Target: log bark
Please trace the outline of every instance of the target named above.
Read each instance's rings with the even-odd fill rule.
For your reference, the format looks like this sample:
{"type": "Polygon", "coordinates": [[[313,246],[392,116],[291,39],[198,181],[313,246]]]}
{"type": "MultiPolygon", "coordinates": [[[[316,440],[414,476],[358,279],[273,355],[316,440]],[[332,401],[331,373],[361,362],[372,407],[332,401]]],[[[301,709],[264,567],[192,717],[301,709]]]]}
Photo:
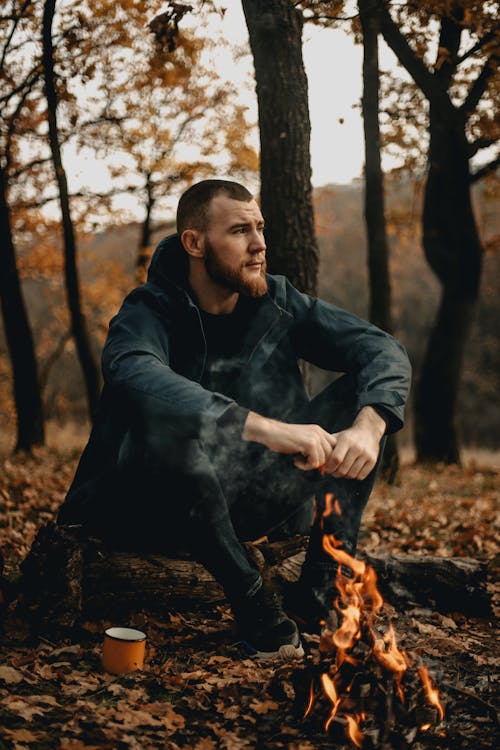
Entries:
{"type": "MultiPolygon", "coordinates": [[[[18,594],[20,609],[36,630],[48,632],[72,627],[84,618],[116,614],[140,608],[163,610],[173,607],[191,609],[223,601],[225,597],[221,587],[204,567],[185,554],[174,557],[156,553],[142,554],[109,550],[98,540],[81,537],[78,527],[62,527],[47,523],[39,532],[30,552],[21,567],[22,573],[18,594]]],[[[377,572],[381,590],[386,598],[397,605],[410,602],[421,603],[445,612],[456,611],[478,615],[488,613],[490,608],[486,585],[487,564],[470,558],[450,558],[379,553],[363,557],[377,572]]],[[[279,592],[297,580],[304,559],[307,537],[297,536],[284,541],[246,544],[247,554],[279,592]]]]}

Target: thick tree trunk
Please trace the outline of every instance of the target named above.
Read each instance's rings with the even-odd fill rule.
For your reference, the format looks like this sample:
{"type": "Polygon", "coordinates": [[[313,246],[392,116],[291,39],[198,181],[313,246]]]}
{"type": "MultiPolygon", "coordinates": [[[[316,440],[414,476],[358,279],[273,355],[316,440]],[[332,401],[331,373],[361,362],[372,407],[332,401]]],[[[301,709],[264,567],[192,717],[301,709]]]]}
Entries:
{"type": "MultiPolygon", "coordinates": [[[[98,541],[80,537],[77,528],[48,525],[41,528],[29,554],[22,564],[22,577],[15,591],[11,584],[11,598],[15,595],[34,628],[48,631],[73,626],[83,617],[104,615],[144,607],[155,610],[170,606],[191,608],[225,600],[222,588],[204,567],[187,556],[182,558],[157,554],[142,554],[109,550],[98,541]]],[[[395,555],[381,553],[365,556],[366,561],[376,570],[381,591],[395,605],[412,601],[434,606],[440,611],[457,611],[479,615],[489,613],[491,604],[486,586],[487,564],[473,559],[432,557],[425,555],[395,555]]],[[[307,537],[297,536],[281,542],[245,545],[249,557],[276,589],[281,591],[298,580],[307,544],[307,537]]]]}
{"type": "Polygon", "coordinates": [[[58,187],[63,229],[65,256],[65,276],[68,306],[70,311],[73,334],[85,382],[90,416],[93,417],[98,403],[100,387],[99,369],[92,352],[84,318],[81,307],[80,289],[76,256],[77,252],[74,229],[71,215],[66,174],[62,162],[57,122],[57,94],[56,90],[53,57],[52,26],[55,10],[55,0],[46,0],[44,7],[43,22],[43,60],[49,131],[49,139],[56,179],[58,187]]]}
{"type": "Polygon", "coordinates": [[[302,59],[302,16],[290,0],[242,0],[254,60],[261,146],[261,204],[266,223],[265,235],[268,246],[268,265],[271,272],[286,275],[294,285],[303,291],[314,294],[317,287],[318,257],[313,216],[310,156],[310,124],[308,108],[308,87],[302,59]]]}
{"type": "MultiPolygon", "coordinates": [[[[364,205],[368,247],[370,307],[369,315],[372,322],[389,333],[393,333],[393,325],[391,311],[391,289],[389,271],[389,253],[386,229],[384,189],[380,150],[379,100],[378,16],[370,0],[359,0],[358,4],[363,35],[363,87],[362,106],[364,129],[365,153],[365,184],[364,205]]],[[[390,435],[387,440],[380,471],[382,476],[391,483],[395,481],[399,468],[399,459],[396,435],[390,435]]]]}
{"type": "Polygon", "coordinates": [[[418,460],[454,463],[460,460],[455,414],[465,344],[478,297],[483,253],[471,204],[469,164],[464,130],[465,123],[448,123],[430,108],[431,134],[428,177],[426,185],[423,220],[425,253],[428,261],[442,284],[442,297],[435,324],[430,336],[415,395],[415,435],[418,460]]]}
{"type": "Polygon", "coordinates": [[[17,435],[16,450],[30,450],[32,446],[44,444],[44,419],[33,339],[24,302],[16,264],[15,249],[11,229],[9,209],[7,198],[7,182],[5,172],[0,168],[0,235],[3,239],[0,254],[0,297],[6,338],[13,371],[13,387],[17,418],[17,435]]]}
{"type": "Polygon", "coordinates": [[[423,220],[424,247],[426,258],[443,286],[442,297],[435,325],[430,337],[421,372],[416,384],[415,407],[415,436],[418,461],[459,462],[459,452],[455,421],[455,410],[464,348],[479,290],[483,252],[473,213],[470,192],[471,179],[469,169],[470,148],[466,136],[467,119],[474,113],[490,79],[497,67],[494,55],[490,58],[474,81],[461,106],[457,107],[451,100],[450,90],[456,70],[464,27],[464,8],[453,3],[441,19],[437,57],[432,73],[408,43],[383,2],[375,2],[385,40],[429,101],[429,121],[430,143],[423,220]]]}

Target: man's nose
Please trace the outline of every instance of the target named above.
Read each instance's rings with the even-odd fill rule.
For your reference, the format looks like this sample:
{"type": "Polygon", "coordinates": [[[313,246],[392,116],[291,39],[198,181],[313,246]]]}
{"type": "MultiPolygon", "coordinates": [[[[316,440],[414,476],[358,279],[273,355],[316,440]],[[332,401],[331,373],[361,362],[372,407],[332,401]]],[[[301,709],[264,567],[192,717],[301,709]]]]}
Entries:
{"type": "Polygon", "coordinates": [[[266,251],[266,244],[262,232],[255,230],[252,234],[250,241],[249,251],[254,254],[266,251]]]}

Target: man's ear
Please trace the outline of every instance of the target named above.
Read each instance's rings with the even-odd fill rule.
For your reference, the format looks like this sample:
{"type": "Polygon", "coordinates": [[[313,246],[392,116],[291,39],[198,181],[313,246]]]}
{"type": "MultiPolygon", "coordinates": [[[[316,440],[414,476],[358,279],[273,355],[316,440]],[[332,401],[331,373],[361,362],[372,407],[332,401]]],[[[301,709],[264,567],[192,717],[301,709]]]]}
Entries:
{"type": "Polygon", "coordinates": [[[180,238],[186,252],[193,258],[202,258],[205,256],[204,245],[201,233],[196,230],[188,229],[183,231],[180,238]]]}

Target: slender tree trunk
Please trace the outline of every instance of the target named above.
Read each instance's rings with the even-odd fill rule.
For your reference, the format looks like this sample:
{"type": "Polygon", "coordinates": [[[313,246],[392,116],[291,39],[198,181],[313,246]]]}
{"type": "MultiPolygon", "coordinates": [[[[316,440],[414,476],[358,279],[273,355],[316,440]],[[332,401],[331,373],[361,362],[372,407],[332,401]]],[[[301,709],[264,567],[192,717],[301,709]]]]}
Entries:
{"type": "Polygon", "coordinates": [[[151,257],[151,241],[152,227],[151,220],[152,212],[155,202],[155,198],[153,194],[153,188],[151,182],[151,172],[146,175],[146,182],[145,186],[147,199],[146,204],[146,212],[141,229],[141,236],[138,251],[136,266],[136,276],[138,283],[143,284],[146,280],[147,274],[147,270],[151,257]]]}
{"type": "MultiPolygon", "coordinates": [[[[378,25],[377,15],[370,0],[359,0],[358,4],[363,35],[363,87],[362,106],[364,129],[365,153],[365,188],[364,203],[368,248],[370,307],[369,315],[372,322],[389,333],[393,333],[393,325],[391,311],[391,290],[388,259],[389,255],[386,229],[383,175],[381,165],[380,147],[378,25]]],[[[399,459],[396,436],[391,434],[387,441],[381,468],[382,475],[391,483],[395,480],[399,467],[399,459]]]]}
{"type": "Polygon", "coordinates": [[[68,306],[70,311],[73,334],[85,382],[90,416],[93,417],[98,403],[100,386],[99,370],[92,352],[84,318],[81,308],[80,290],[77,265],[77,252],[74,229],[71,215],[66,174],[62,162],[57,123],[57,94],[56,90],[53,57],[52,26],[55,10],[55,0],[46,0],[44,7],[43,22],[43,60],[49,131],[49,140],[58,188],[63,228],[65,255],[65,276],[68,306]]]}
{"type": "Polygon", "coordinates": [[[0,252],[0,297],[6,338],[13,371],[13,387],[17,418],[17,435],[16,450],[30,450],[33,446],[45,444],[44,421],[33,339],[23,298],[16,263],[14,242],[12,236],[10,218],[6,192],[7,182],[5,172],[0,168],[0,235],[2,239],[2,248],[0,252]]]}
{"type": "Polygon", "coordinates": [[[303,291],[314,294],[317,287],[318,257],[313,217],[310,156],[310,124],[308,108],[308,87],[302,59],[302,16],[290,0],[242,0],[254,60],[261,146],[261,198],[263,214],[266,220],[266,236],[270,272],[285,274],[293,284],[303,291]]]}
{"type": "Polygon", "coordinates": [[[454,463],[460,461],[455,415],[464,349],[479,292],[483,253],[472,208],[470,189],[470,178],[465,125],[458,116],[455,124],[446,121],[430,107],[430,135],[429,170],[426,185],[423,220],[425,253],[428,261],[442,284],[442,297],[435,324],[430,336],[421,372],[416,386],[415,409],[415,435],[418,460],[454,463]]]}

